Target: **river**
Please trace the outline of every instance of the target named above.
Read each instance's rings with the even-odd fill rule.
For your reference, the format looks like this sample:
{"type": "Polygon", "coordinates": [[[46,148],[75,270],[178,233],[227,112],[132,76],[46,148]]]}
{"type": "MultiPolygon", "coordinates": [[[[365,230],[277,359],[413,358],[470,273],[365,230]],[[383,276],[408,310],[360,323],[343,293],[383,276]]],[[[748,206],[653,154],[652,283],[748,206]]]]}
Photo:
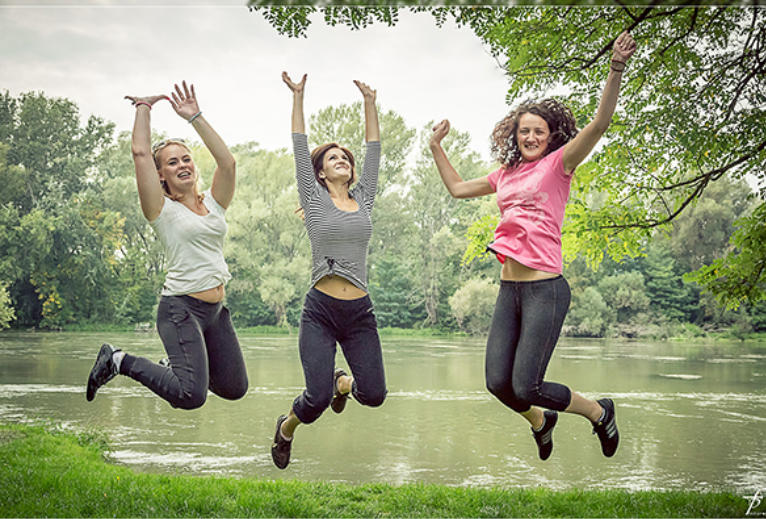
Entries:
{"type": "MultiPolygon", "coordinates": [[[[342,415],[328,410],[314,425],[298,427],[290,466],[284,472],[273,467],[270,452],[276,418],[287,410],[304,385],[295,336],[241,337],[250,379],[250,390],[242,400],[230,402],[211,395],[204,407],[191,411],[176,410],[139,384],[120,376],[101,389],[93,403],[85,400],[85,381],[102,341],[157,361],[165,355],[158,337],[152,333],[38,333],[7,331],[0,333],[0,423],[52,421],[66,428],[102,430],[111,439],[110,461],[139,471],[314,481],[403,483],[414,482],[469,486],[624,489],[731,490],[749,496],[766,485],[766,347],[745,343],[684,343],[562,339],[547,374],[549,380],[562,382],[589,398],[613,397],[622,441],[614,458],[605,458],[587,420],[562,413],[554,433],[554,453],[548,461],[540,461],[528,424],[497,401],[484,389],[484,338],[383,338],[389,394],[382,408],[369,409],[351,401],[342,415]]],[[[346,367],[340,353],[337,365],[346,367]]]]}

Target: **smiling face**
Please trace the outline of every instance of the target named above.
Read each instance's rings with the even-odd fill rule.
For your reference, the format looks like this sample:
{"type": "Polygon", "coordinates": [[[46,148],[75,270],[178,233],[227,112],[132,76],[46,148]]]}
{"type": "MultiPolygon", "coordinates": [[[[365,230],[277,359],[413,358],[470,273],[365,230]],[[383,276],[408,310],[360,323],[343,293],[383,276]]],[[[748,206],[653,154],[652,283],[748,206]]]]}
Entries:
{"type": "Polygon", "coordinates": [[[177,143],[171,143],[159,151],[157,156],[158,172],[161,181],[164,181],[169,193],[177,194],[192,191],[197,179],[196,169],[190,152],[187,148],[177,143]]]}
{"type": "Polygon", "coordinates": [[[336,147],[328,149],[323,159],[323,167],[319,173],[320,178],[324,178],[327,182],[344,184],[350,181],[352,177],[352,166],[348,156],[341,148],[336,147]]]}
{"type": "Polygon", "coordinates": [[[550,141],[550,132],[548,124],[542,117],[531,113],[524,113],[519,120],[517,135],[517,141],[523,162],[532,162],[538,160],[544,156],[550,141]]]}

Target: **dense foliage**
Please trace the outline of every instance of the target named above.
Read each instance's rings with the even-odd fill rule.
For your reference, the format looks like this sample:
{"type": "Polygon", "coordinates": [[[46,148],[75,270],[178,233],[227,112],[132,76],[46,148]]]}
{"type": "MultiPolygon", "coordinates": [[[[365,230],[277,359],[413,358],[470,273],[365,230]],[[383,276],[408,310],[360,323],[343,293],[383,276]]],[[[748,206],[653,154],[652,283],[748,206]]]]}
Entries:
{"type": "MultiPolygon", "coordinates": [[[[163,252],[139,208],[128,132],[114,137],[112,125],[93,117],[81,127],[76,106],[70,101],[26,93],[15,99],[6,93],[0,98],[5,111],[0,117],[0,180],[5,187],[0,208],[0,326],[49,328],[112,324],[132,325],[153,321],[165,267],[163,252]]],[[[431,122],[419,130],[409,127],[397,113],[380,109],[383,145],[380,189],[373,214],[375,230],[369,256],[369,282],[381,327],[419,328],[424,327],[480,333],[487,331],[497,288],[499,264],[489,255],[467,262],[462,259],[475,233],[475,222],[494,222],[498,210],[493,197],[473,200],[453,200],[443,187],[427,146],[431,122]]],[[[686,333],[701,334],[706,329],[731,328],[739,333],[766,331],[766,305],[743,305],[738,312],[726,310],[682,275],[714,265],[725,256],[739,220],[750,218],[750,190],[743,181],[723,179],[708,188],[697,203],[687,209],[666,233],[655,232],[642,248],[645,257],[617,262],[607,258],[596,272],[588,266],[585,255],[576,256],[564,272],[573,287],[573,304],[566,326],[567,334],[602,337],[611,334],[667,336],[675,323],[687,323],[686,333]]],[[[228,287],[228,304],[238,326],[296,325],[309,280],[310,249],[303,222],[295,212],[298,206],[292,154],[286,150],[266,151],[253,142],[232,146],[238,165],[237,193],[226,215],[229,226],[225,252],[233,277],[228,287]]],[[[325,108],[309,118],[310,145],[333,140],[346,143],[362,157],[362,103],[325,108]]],[[[454,129],[443,144],[453,163],[466,178],[478,177],[491,171],[469,147],[469,135],[454,129]]],[[[203,145],[192,143],[192,149],[205,184],[209,185],[215,164],[203,145]]]]}

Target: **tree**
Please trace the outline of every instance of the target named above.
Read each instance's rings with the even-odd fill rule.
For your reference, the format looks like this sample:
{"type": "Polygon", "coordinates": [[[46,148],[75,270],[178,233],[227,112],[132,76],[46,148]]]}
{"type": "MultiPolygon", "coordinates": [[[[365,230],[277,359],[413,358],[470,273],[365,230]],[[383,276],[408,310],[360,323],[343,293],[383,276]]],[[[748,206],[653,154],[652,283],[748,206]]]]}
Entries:
{"type": "Polygon", "coordinates": [[[646,291],[652,308],[672,321],[691,321],[695,310],[693,293],[690,288],[676,271],[676,263],[670,253],[670,248],[665,237],[658,236],[648,248],[647,256],[643,260],[646,291]]]}
{"type": "Polygon", "coordinates": [[[249,325],[288,325],[287,309],[290,304],[297,303],[308,288],[310,277],[310,250],[303,221],[295,212],[299,206],[293,157],[284,150],[273,152],[260,149],[257,143],[252,142],[231,147],[237,161],[237,192],[227,213],[228,233],[224,252],[232,275],[227,291],[230,295],[229,304],[238,322],[249,325]],[[271,317],[264,315],[266,308],[272,312],[271,317]]]}
{"type": "Polygon", "coordinates": [[[91,116],[84,127],[80,126],[79,110],[73,102],[59,98],[49,98],[41,93],[24,93],[14,99],[6,90],[0,97],[0,142],[7,146],[7,164],[24,169],[23,173],[15,178],[24,183],[24,195],[14,197],[14,202],[23,214],[29,212],[42,197],[51,192],[58,192],[66,200],[86,186],[98,153],[110,145],[115,124],[105,122],[100,118],[91,116]]]}
{"type": "Polygon", "coordinates": [[[728,178],[724,178],[709,187],[701,197],[685,211],[675,219],[672,229],[670,245],[673,256],[683,272],[690,272],[701,268],[726,255],[729,241],[735,230],[735,221],[746,213],[751,204],[752,191],[744,180],[732,181],[728,178]]]}
{"type": "Polygon", "coordinates": [[[22,94],[16,99],[6,91],[0,97],[0,177],[10,188],[2,194],[3,205],[0,214],[4,230],[0,234],[0,279],[10,284],[10,293],[18,324],[58,327],[78,319],[109,318],[114,307],[110,299],[115,251],[120,241],[122,221],[119,214],[105,209],[98,197],[98,187],[93,176],[98,157],[111,143],[113,126],[93,116],[81,127],[77,106],[70,101],[33,93],[22,94]]]}
{"type": "Polygon", "coordinates": [[[370,294],[375,304],[375,314],[380,327],[398,327],[405,328],[410,327],[418,321],[418,315],[414,311],[412,302],[413,296],[413,289],[409,274],[410,270],[404,262],[401,256],[387,254],[379,259],[373,266],[369,282],[370,294]]]}
{"type": "Polygon", "coordinates": [[[498,288],[497,283],[488,279],[480,279],[472,278],[467,281],[448,299],[453,315],[461,329],[471,334],[485,334],[489,332],[494,306],[497,298],[498,288]]]}
{"type": "Polygon", "coordinates": [[[591,286],[584,289],[582,293],[578,296],[573,297],[571,308],[565,320],[565,332],[570,335],[590,337],[604,337],[608,328],[614,321],[614,314],[610,310],[599,291],[594,287],[591,286]]]}
{"type": "Polygon", "coordinates": [[[9,323],[12,322],[15,316],[14,310],[11,304],[10,297],[6,285],[0,283],[0,330],[4,329],[9,327],[9,323]]]}
{"type": "MultiPolygon", "coordinates": [[[[425,324],[432,326],[438,324],[442,315],[449,315],[448,297],[459,285],[458,273],[461,255],[467,244],[463,238],[471,221],[476,218],[476,209],[482,205],[481,200],[456,200],[451,197],[442,182],[433,160],[428,144],[433,121],[424,126],[419,135],[419,153],[415,166],[406,180],[408,199],[405,215],[415,225],[415,232],[409,238],[411,259],[416,281],[415,286],[419,286],[419,298],[425,309],[427,315],[425,324]]],[[[488,173],[488,167],[482,162],[477,154],[469,149],[470,139],[468,134],[453,128],[442,144],[452,164],[465,180],[472,179],[488,173]]]]}
{"type": "Polygon", "coordinates": [[[638,272],[627,272],[616,275],[604,277],[599,282],[597,287],[605,303],[614,312],[617,322],[624,323],[630,322],[632,318],[638,314],[648,311],[650,304],[650,300],[645,291],[644,277],[638,272]]]}
{"type": "Polygon", "coordinates": [[[731,309],[737,309],[741,302],[749,302],[753,304],[766,298],[766,225],[766,204],[762,204],[736,222],[737,229],[730,240],[727,255],[714,261],[693,274],[687,275],[686,279],[701,284],[714,294],[719,303],[731,309]]]}
{"type": "MultiPolygon", "coordinates": [[[[156,306],[165,275],[165,253],[161,244],[142,212],[136,186],[135,171],[131,149],[131,136],[129,132],[122,132],[117,139],[116,145],[106,150],[99,158],[97,184],[100,189],[100,199],[105,209],[119,213],[123,222],[122,236],[117,254],[118,258],[113,266],[115,275],[113,297],[115,308],[114,321],[128,325],[154,321],[156,314],[156,306]]],[[[196,158],[200,150],[195,144],[189,143],[196,158]]],[[[158,142],[167,136],[154,134],[152,140],[158,142]]]]}
{"type": "MultiPolygon", "coordinates": [[[[601,94],[613,41],[622,30],[629,29],[640,44],[624,78],[620,106],[604,142],[608,145],[593,154],[591,161],[578,168],[565,227],[565,250],[583,250],[593,265],[602,260],[605,251],[616,259],[638,255],[651,230],[671,222],[720,178],[740,179],[748,173],[766,181],[766,137],[762,131],[766,108],[766,11],[758,7],[653,5],[621,5],[591,9],[568,7],[501,8],[469,6],[409,7],[415,12],[430,12],[441,25],[449,18],[472,29],[503,65],[509,76],[508,100],[514,102],[525,97],[547,95],[556,88],[565,87],[564,101],[573,108],[580,126],[593,117],[601,94]]],[[[395,25],[400,7],[389,6],[356,8],[348,6],[305,7],[301,8],[267,7],[251,2],[279,32],[292,36],[304,36],[312,13],[321,10],[328,25],[342,24],[358,29],[375,22],[395,25]]],[[[755,259],[760,251],[748,248],[759,241],[745,236],[759,229],[744,225],[740,229],[738,259],[724,260],[731,283],[716,283],[716,276],[702,275],[697,280],[722,298],[763,297],[762,290],[737,291],[737,280],[766,282],[763,268],[755,259]]]]}

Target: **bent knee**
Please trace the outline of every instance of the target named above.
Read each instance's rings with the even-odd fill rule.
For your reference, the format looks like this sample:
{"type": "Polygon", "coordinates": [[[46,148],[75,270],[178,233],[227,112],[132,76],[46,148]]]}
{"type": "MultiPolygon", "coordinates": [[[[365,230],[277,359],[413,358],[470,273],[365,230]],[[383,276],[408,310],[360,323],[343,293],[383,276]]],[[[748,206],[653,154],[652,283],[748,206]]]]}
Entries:
{"type": "Polygon", "coordinates": [[[381,406],[384,402],[386,398],[387,394],[387,389],[382,389],[384,390],[371,393],[359,394],[354,395],[354,398],[361,404],[370,407],[377,407],[381,406]]]}
{"type": "Polygon", "coordinates": [[[247,394],[248,388],[248,381],[244,380],[241,384],[213,392],[220,397],[229,400],[237,400],[243,398],[247,394]]]}
{"type": "MultiPolygon", "coordinates": [[[[317,417],[322,414],[325,410],[329,408],[332,400],[333,394],[329,393],[330,394],[316,395],[312,395],[306,398],[305,401],[306,407],[312,410],[312,414],[316,414],[317,417]]],[[[308,421],[303,423],[309,423],[308,421]]]]}
{"type": "Polygon", "coordinates": [[[185,410],[192,410],[200,408],[205,404],[207,397],[207,391],[201,392],[183,393],[176,401],[171,403],[174,407],[185,410]]]}
{"type": "Polygon", "coordinates": [[[507,382],[503,379],[487,376],[486,383],[486,389],[493,395],[498,398],[507,393],[507,382]]]}
{"type": "Polygon", "coordinates": [[[497,381],[490,381],[488,378],[486,386],[488,391],[495,397],[505,405],[514,411],[520,413],[528,411],[530,407],[530,403],[517,395],[508,384],[497,381]]]}
{"type": "Polygon", "coordinates": [[[514,386],[514,394],[515,398],[521,407],[528,408],[536,403],[540,396],[539,390],[537,388],[529,386],[514,386]]]}

